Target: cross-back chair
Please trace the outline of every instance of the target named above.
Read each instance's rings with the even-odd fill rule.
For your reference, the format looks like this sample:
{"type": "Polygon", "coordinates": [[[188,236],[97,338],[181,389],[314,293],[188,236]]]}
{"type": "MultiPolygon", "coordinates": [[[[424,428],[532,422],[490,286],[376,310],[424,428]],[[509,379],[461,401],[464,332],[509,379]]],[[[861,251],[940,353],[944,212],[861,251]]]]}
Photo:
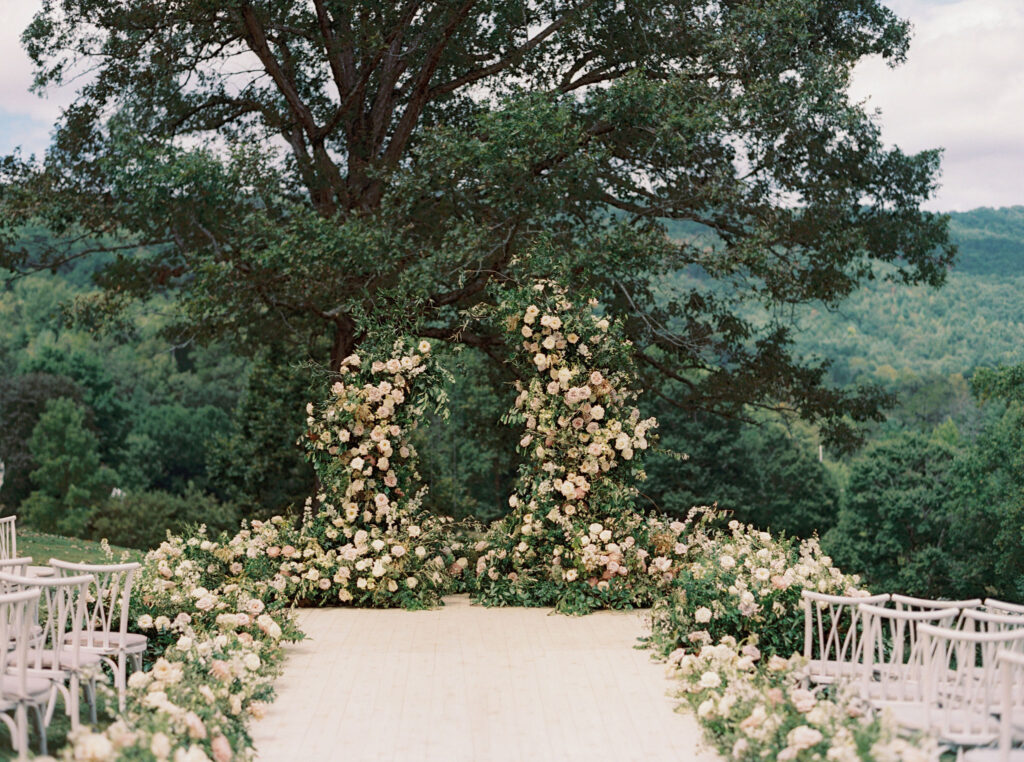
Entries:
{"type": "Polygon", "coordinates": [[[137,669],[141,668],[142,656],[147,646],[147,636],[127,631],[130,602],[135,573],[141,566],[137,562],[118,564],[95,564],[71,563],[51,558],[50,563],[60,578],[89,574],[93,579],[89,586],[85,616],[79,640],[83,652],[96,654],[112,670],[119,699],[119,709],[124,710],[128,660],[137,669]]]}
{"type": "Polygon", "coordinates": [[[49,679],[33,676],[28,673],[28,653],[31,627],[33,623],[32,611],[37,604],[40,593],[37,587],[0,594],[0,719],[10,730],[13,748],[18,752],[18,760],[28,760],[28,710],[32,710],[37,720],[41,737],[45,738],[44,708],[48,703],[52,690],[52,683],[49,679]]]}
{"type": "MultiPolygon", "coordinates": [[[[1000,651],[1024,654],[1024,629],[982,632],[940,627],[924,623],[917,626],[925,661],[923,698],[927,723],[923,730],[937,737],[940,743],[956,749],[958,759],[962,760],[965,750],[974,747],[994,746],[1001,735],[999,717],[1001,695],[997,655],[1000,651]]],[[[1017,705],[1014,712],[1023,707],[1017,705]]]]}
{"type": "MultiPolygon", "coordinates": [[[[65,577],[38,578],[0,573],[0,587],[12,590],[37,588],[41,594],[38,603],[41,609],[35,620],[39,623],[40,636],[31,638],[27,654],[29,674],[50,679],[55,683],[44,721],[47,726],[51,723],[57,692],[64,696],[66,712],[71,721],[72,730],[77,730],[80,723],[80,696],[83,677],[92,718],[95,723],[95,671],[100,665],[100,655],[82,650],[82,635],[90,587],[94,581],[92,575],[65,577]]],[[[44,755],[46,751],[44,742],[41,746],[44,755]]]]}
{"type": "Polygon", "coordinates": [[[859,608],[863,620],[862,665],[858,687],[859,694],[876,709],[885,709],[893,712],[902,726],[920,728],[926,725],[923,701],[923,676],[925,657],[917,627],[923,623],[946,627],[953,626],[960,611],[954,608],[909,611],[862,604],[859,608]]]}
{"type": "Polygon", "coordinates": [[[807,680],[817,684],[828,684],[844,678],[851,679],[857,675],[860,657],[860,641],[864,631],[858,606],[864,603],[881,604],[889,601],[889,594],[881,594],[867,597],[837,596],[804,590],[802,594],[805,616],[804,656],[807,660],[807,680]]]}

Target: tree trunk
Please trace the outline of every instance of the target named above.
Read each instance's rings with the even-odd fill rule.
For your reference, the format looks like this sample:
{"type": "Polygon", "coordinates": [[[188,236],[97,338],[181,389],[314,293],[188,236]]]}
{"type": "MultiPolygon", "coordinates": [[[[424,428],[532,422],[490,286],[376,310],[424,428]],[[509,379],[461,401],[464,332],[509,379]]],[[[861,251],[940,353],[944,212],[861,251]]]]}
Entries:
{"type": "Polygon", "coordinates": [[[342,316],[336,319],[334,337],[331,351],[330,366],[332,372],[337,372],[343,359],[352,354],[357,344],[357,339],[354,322],[347,316],[342,316]]]}

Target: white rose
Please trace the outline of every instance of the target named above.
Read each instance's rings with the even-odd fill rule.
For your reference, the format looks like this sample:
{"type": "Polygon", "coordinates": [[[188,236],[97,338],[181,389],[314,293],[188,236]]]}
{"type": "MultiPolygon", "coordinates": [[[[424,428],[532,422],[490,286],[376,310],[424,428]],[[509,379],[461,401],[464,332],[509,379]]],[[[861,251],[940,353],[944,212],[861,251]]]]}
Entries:
{"type": "Polygon", "coordinates": [[[717,672],[711,671],[706,671],[701,676],[699,683],[700,687],[708,689],[715,688],[721,685],[721,679],[717,672]]]}
{"type": "Polygon", "coordinates": [[[159,760],[165,760],[169,757],[171,750],[171,742],[169,737],[165,734],[161,732],[157,732],[152,737],[150,745],[150,752],[159,760]]]}

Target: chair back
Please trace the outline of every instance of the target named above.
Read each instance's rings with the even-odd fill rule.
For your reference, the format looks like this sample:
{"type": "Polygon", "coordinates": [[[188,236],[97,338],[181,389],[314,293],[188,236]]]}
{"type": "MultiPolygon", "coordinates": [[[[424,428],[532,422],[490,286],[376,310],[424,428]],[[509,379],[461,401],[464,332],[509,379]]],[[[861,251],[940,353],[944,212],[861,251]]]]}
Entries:
{"type": "Polygon", "coordinates": [[[890,596],[886,594],[864,597],[828,595],[806,590],[802,594],[805,616],[804,656],[809,662],[809,680],[817,683],[832,682],[843,677],[851,677],[861,655],[862,622],[858,606],[864,603],[879,604],[887,602],[890,596]]]}
{"type": "Polygon", "coordinates": [[[15,679],[8,684],[11,690],[9,696],[4,694],[4,683],[0,680],[0,702],[6,702],[9,697],[22,697],[27,695],[27,651],[29,646],[30,630],[33,623],[32,610],[36,607],[40,593],[37,588],[0,594],[0,674],[14,676],[15,679]]]}
{"type": "Polygon", "coordinates": [[[916,702],[922,699],[925,657],[917,630],[921,622],[947,627],[953,626],[959,612],[957,608],[935,609],[912,611],[887,608],[862,603],[859,607],[863,622],[862,670],[859,677],[860,693],[864,698],[877,704],[896,702],[916,702]]]}
{"type": "Polygon", "coordinates": [[[10,516],[8,517],[0,518],[0,560],[16,558],[17,554],[16,523],[16,516],[10,516]]]}
{"type": "Polygon", "coordinates": [[[87,640],[90,648],[108,649],[122,643],[127,630],[131,594],[135,574],[141,565],[136,562],[120,564],[95,564],[73,563],[52,559],[49,564],[55,569],[58,579],[89,575],[92,579],[88,586],[87,602],[82,623],[83,640],[87,640]]]}
{"type": "Polygon", "coordinates": [[[895,608],[900,610],[917,611],[952,608],[961,609],[977,608],[982,605],[982,599],[948,600],[920,598],[898,594],[893,594],[891,598],[895,608]]]}
{"type": "Polygon", "coordinates": [[[42,609],[33,621],[41,626],[39,634],[31,639],[39,645],[29,652],[29,666],[32,670],[59,673],[66,668],[77,669],[81,664],[80,655],[90,587],[95,582],[92,575],[40,578],[0,573],[0,589],[16,590],[21,589],[36,589],[40,592],[39,603],[42,609]]]}
{"type": "Polygon", "coordinates": [[[961,612],[959,626],[961,630],[979,632],[1000,632],[1024,628],[1024,614],[997,613],[975,609],[966,609],[961,612]]]}
{"type": "Polygon", "coordinates": [[[0,572],[9,573],[22,576],[26,576],[28,567],[32,564],[33,560],[31,557],[12,557],[0,559],[0,572]]]}
{"type": "Polygon", "coordinates": [[[984,610],[994,613],[1003,613],[1024,615],[1024,605],[1015,603],[1008,602],[992,598],[986,598],[984,602],[984,610]]]}
{"type": "Polygon", "coordinates": [[[998,632],[975,632],[939,627],[923,623],[917,626],[925,659],[924,701],[928,720],[928,732],[937,735],[939,739],[959,746],[989,745],[997,741],[1000,730],[996,715],[999,709],[1000,688],[996,655],[1001,650],[1024,654],[1024,629],[998,632]]]}

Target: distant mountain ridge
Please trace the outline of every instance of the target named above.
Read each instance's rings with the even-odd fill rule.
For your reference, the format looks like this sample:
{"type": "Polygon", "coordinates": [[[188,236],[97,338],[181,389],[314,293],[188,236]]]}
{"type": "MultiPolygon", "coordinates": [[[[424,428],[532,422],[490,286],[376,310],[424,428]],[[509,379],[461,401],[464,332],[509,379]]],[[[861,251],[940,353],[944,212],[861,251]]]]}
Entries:
{"type": "Polygon", "coordinates": [[[958,272],[981,275],[1013,276],[1024,275],[1024,205],[1011,207],[993,208],[984,207],[965,212],[950,213],[951,222],[950,227],[951,237],[960,249],[954,268],[958,272]]]}

